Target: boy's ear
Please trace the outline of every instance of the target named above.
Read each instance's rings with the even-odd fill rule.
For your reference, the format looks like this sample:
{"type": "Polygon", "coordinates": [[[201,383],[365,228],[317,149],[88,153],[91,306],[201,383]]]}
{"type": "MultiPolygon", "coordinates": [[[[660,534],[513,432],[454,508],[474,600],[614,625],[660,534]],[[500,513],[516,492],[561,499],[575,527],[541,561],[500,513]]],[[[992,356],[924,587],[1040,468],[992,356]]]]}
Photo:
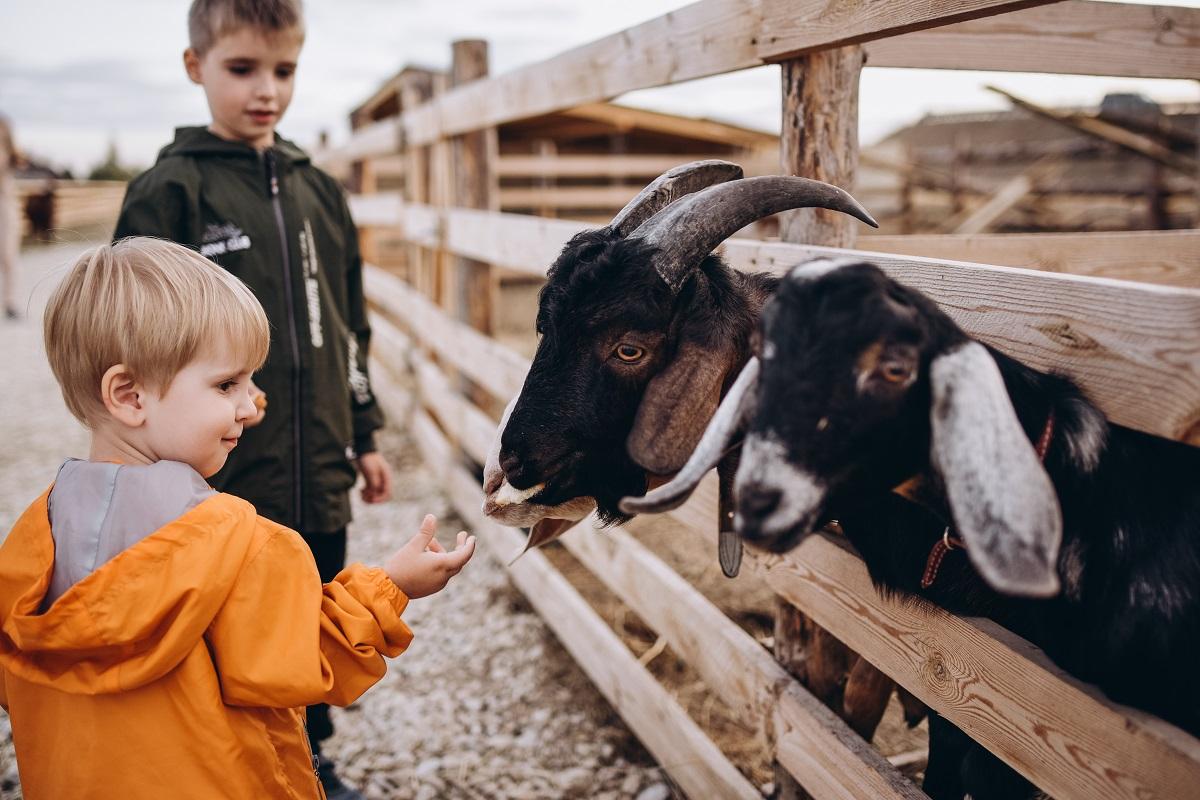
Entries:
{"type": "Polygon", "coordinates": [[[196,84],[202,84],[202,79],[200,69],[200,57],[193,48],[189,47],[183,52],[183,59],[186,73],[191,81],[196,84]]]}
{"type": "Polygon", "coordinates": [[[118,364],[109,368],[101,378],[100,386],[101,398],[109,414],[117,421],[129,427],[140,427],[145,420],[146,411],[144,401],[145,389],[134,377],[126,365],[118,364]]]}

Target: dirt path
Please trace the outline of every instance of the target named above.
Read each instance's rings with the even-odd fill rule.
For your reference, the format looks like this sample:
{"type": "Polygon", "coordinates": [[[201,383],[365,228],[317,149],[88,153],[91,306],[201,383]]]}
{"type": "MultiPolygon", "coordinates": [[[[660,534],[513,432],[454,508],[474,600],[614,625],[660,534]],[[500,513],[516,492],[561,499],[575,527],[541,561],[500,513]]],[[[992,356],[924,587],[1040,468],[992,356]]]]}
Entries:
{"type": "MultiPolygon", "coordinates": [[[[416,636],[410,651],[393,662],[386,677],[351,708],[334,712],[338,735],[326,746],[345,776],[373,798],[513,798],[586,798],[664,800],[673,794],[662,772],[508,582],[501,567],[483,552],[441,595],[412,603],[405,616],[416,636]]],[[[65,408],[41,351],[40,310],[60,271],[83,247],[58,245],[24,252],[20,270],[23,296],[34,291],[26,320],[0,326],[0,355],[6,385],[0,395],[0,534],[4,535],[20,512],[51,480],[64,457],[86,455],[87,437],[65,408]]],[[[459,524],[410,440],[401,431],[387,430],[380,447],[396,469],[396,498],[384,506],[368,507],[356,502],[350,559],[378,563],[413,532],[427,510],[443,517],[443,534],[451,536],[459,524]]],[[[7,716],[0,714],[0,800],[21,797],[7,716]]]]}

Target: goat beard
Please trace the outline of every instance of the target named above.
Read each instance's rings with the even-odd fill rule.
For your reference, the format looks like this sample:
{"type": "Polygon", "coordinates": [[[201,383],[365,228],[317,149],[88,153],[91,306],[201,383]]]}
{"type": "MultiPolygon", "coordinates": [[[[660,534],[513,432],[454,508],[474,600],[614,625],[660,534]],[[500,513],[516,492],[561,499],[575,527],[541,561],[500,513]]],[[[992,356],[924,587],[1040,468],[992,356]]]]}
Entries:
{"type": "MultiPolygon", "coordinates": [[[[619,502],[624,496],[645,494],[648,483],[646,470],[632,460],[622,448],[600,453],[593,453],[581,463],[573,478],[562,488],[570,490],[569,494],[575,496],[589,496],[594,498],[597,506],[596,516],[604,526],[619,525],[628,521],[633,517],[619,510],[619,502]]],[[[555,502],[562,502],[556,498],[555,502]]]]}

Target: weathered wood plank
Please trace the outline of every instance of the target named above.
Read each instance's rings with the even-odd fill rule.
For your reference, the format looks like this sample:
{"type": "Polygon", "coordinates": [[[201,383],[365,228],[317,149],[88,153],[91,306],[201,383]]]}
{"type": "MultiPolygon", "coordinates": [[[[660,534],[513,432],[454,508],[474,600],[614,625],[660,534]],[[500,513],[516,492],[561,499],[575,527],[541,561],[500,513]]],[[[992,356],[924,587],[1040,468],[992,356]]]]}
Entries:
{"type": "Polygon", "coordinates": [[[604,100],[638,89],[670,84],[742,69],[761,63],[754,52],[759,20],[757,0],[702,0],[647,22],[568,51],[549,59],[449,93],[440,101],[404,115],[402,123],[410,146],[488,126],[604,100]]]}
{"type": "Polygon", "coordinates": [[[651,179],[686,160],[722,159],[737,161],[748,175],[776,174],[778,165],[777,159],[761,157],[748,159],[742,155],[720,154],[691,154],[683,156],[673,154],[653,155],[632,154],[616,156],[584,155],[559,155],[546,157],[534,155],[508,155],[500,157],[498,171],[500,177],[540,177],[570,178],[587,177],[638,178],[651,179]]]}
{"type": "Polygon", "coordinates": [[[770,731],[780,762],[802,782],[808,792],[816,798],[870,797],[875,798],[921,798],[926,796],[819,701],[790,677],[753,638],[744,632],[692,586],[623,530],[615,529],[599,532],[585,521],[561,539],[565,546],[658,633],[666,638],[671,647],[701,674],[708,686],[721,697],[741,721],[759,730],[770,731]]]}
{"type": "MultiPolygon", "coordinates": [[[[1075,379],[1114,422],[1168,438],[1200,445],[1200,290],[1119,282],[1086,276],[1056,274],[976,263],[733,239],[723,246],[730,264],[742,270],[784,272],[802,261],[819,256],[858,256],[876,263],[898,279],[928,293],[969,333],[1038,369],[1063,371],[1075,379]]],[[[448,231],[448,246],[489,256],[494,263],[530,274],[543,274],[569,235],[588,226],[577,223],[502,214],[471,217],[461,209],[447,212],[447,226],[464,225],[457,235],[448,231]]]]}
{"type": "Polygon", "coordinates": [[[1045,4],[1056,0],[957,0],[951,3],[933,3],[922,0],[893,0],[884,4],[867,0],[763,0],[762,11],[764,23],[757,44],[757,54],[765,61],[784,60],[809,52],[894,36],[904,33],[1045,4]]]}
{"type": "Polygon", "coordinates": [[[343,160],[388,154],[464,132],[609,99],[631,91],[741,70],[810,50],[824,49],[855,41],[865,41],[872,66],[1014,70],[1155,77],[1197,78],[1199,14],[1191,9],[1081,2],[973,0],[951,4],[818,0],[702,0],[671,13],[548,59],[458,90],[396,118],[374,123],[357,130],[348,144],[325,157],[343,160]],[[971,19],[996,15],[994,20],[971,19]]]}
{"type": "MultiPolygon", "coordinates": [[[[508,568],[510,576],[583,670],[669,774],[692,797],[733,798],[759,800],[762,795],[736,769],[578,593],[538,551],[529,552],[508,568]]],[[[448,442],[427,415],[420,411],[413,417],[412,432],[426,454],[426,462],[444,479],[449,497],[481,541],[481,545],[501,557],[520,548],[525,537],[517,530],[496,525],[480,513],[482,494],[472,475],[457,466],[448,442]]]]}
{"type": "Polygon", "coordinates": [[[573,209],[619,209],[637,193],[640,187],[629,185],[609,185],[607,186],[574,186],[502,188],[499,192],[500,206],[506,208],[531,208],[546,207],[556,209],[568,208],[573,209]]]}
{"type": "MultiPolygon", "coordinates": [[[[1065,798],[1185,798],[1200,782],[1200,740],[1146,713],[1113,703],[1095,688],[1064,673],[1037,648],[984,618],[958,618],[930,604],[879,597],[861,560],[841,540],[818,533],[783,557],[748,548],[744,564],[776,590],[934,709],[938,710],[1053,796],[1065,798]]],[[[715,473],[704,480],[690,501],[671,514],[715,542],[716,493],[715,473]]]]}
{"type": "Polygon", "coordinates": [[[859,239],[858,248],[878,252],[1001,265],[1200,289],[1200,230],[1169,231],[1021,234],[866,236],[859,239]]]}
{"type": "Polygon", "coordinates": [[[496,423],[460,394],[454,391],[446,375],[417,351],[410,356],[418,388],[418,393],[426,409],[438,419],[443,429],[450,433],[468,456],[477,463],[483,465],[496,430],[496,423]]]}
{"type": "Polygon", "coordinates": [[[1200,75],[1200,9],[1072,0],[867,42],[868,66],[1033,72],[1151,78],[1195,78],[1200,75]]]}
{"type": "Polygon", "coordinates": [[[365,268],[365,289],[371,301],[395,319],[403,322],[410,332],[456,369],[496,397],[506,400],[519,392],[529,362],[493,340],[448,317],[429,300],[395,277],[374,266],[365,268]]]}

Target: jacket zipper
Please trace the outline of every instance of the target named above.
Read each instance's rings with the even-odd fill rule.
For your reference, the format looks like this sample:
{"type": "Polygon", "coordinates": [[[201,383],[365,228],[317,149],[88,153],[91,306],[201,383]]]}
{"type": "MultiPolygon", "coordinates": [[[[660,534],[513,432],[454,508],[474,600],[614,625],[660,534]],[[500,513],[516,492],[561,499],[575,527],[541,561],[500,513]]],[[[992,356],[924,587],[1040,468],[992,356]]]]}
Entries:
{"type": "Polygon", "coordinates": [[[301,455],[302,437],[301,414],[301,371],[300,356],[288,240],[279,189],[279,178],[273,150],[267,149],[265,156],[269,186],[282,252],[282,269],[292,361],[293,429],[294,518],[296,530],[302,530],[303,523],[302,512],[301,455]]]}

